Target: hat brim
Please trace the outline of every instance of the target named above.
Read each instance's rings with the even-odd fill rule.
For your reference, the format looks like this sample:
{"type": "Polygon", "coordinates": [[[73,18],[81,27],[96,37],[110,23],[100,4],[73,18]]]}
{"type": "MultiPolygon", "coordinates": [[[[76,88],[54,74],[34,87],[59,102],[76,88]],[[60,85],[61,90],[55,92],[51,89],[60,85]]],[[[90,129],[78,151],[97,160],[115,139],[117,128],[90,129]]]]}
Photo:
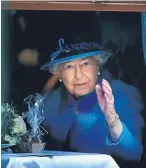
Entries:
{"type": "Polygon", "coordinates": [[[103,51],[96,51],[92,52],[89,52],[76,55],[67,56],[67,57],[54,60],[51,61],[46,63],[45,64],[41,66],[41,70],[48,70],[49,68],[50,67],[54,65],[57,65],[63,63],[68,62],[79,59],[93,56],[98,55],[100,55],[102,58],[102,56],[106,56],[110,57],[111,53],[103,51]]]}

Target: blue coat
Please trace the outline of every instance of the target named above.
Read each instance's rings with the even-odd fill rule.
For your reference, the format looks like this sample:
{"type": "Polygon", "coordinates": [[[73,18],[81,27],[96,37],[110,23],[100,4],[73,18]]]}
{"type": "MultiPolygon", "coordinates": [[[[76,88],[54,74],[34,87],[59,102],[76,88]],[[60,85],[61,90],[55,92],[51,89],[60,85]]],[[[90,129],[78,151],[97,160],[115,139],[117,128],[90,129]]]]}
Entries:
{"type": "Polygon", "coordinates": [[[76,101],[67,91],[64,87],[62,87],[45,95],[44,108],[44,113],[45,119],[44,124],[48,129],[52,138],[59,142],[65,142],[69,136],[69,147],[75,151],[91,153],[101,153],[105,154],[114,155],[123,159],[127,160],[138,160],[140,157],[143,151],[141,143],[142,133],[142,129],[144,125],[144,121],[140,114],[143,109],[139,92],[136,88],[123,82],[119,80],[112,80],[110,82],[115,100],[115,109],[118,114],[123,125],[123,131],[118,141],[114,143],[111,140],[107,124],[106,124],[104,116],[98,104],[97,98],[95,90],[87,95],[83,97],[76,101]]]}

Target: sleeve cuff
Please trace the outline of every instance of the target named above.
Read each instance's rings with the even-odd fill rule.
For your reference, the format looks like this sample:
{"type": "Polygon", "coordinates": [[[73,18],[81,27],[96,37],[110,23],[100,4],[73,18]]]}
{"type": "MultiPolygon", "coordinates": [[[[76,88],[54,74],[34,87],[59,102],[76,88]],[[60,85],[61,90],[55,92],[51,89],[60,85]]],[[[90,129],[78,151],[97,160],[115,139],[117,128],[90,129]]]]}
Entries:
{"type": "Polygon", "coordinates": [[[110,134],[108,134],[110,135],[106,137],[106,144],[109,146],[115,146],[120,144],[123,140],[125,135],[124,135],[126,131],[125,125],[121,122],[123,127],[123,130],[118,140],[119,141],[113,142],[112,142],[110,134]]]}

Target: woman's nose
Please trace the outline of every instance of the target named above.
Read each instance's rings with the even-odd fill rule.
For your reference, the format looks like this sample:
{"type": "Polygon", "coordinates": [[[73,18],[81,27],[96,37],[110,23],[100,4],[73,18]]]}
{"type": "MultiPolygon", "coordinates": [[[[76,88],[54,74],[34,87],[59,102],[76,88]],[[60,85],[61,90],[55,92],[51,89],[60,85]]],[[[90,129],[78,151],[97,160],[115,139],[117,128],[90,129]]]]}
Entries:
{"type": "Polygon", "coordinates": [[[76,65],[75,72],[75,76],[78,80],[79,79],[83,77],[83,74],[80,67],[79,66],[77,67],[76,65]]]}

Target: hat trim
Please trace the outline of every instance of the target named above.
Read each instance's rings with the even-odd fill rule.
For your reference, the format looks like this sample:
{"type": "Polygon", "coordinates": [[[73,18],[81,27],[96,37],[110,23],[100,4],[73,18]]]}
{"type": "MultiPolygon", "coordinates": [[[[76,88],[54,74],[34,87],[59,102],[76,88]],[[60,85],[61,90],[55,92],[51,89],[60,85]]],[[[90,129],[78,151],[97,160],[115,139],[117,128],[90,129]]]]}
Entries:
{"type": "Polygon", "coordinates": [[[41,66],[41,70],[42,70],[50,69],[48,68],[54,65],[57,65],[63,63],[71,61],[82,58],[84,58],[96,55],[101,55],[108,54],[109,56],[110,53],[103,51],[93,51],[95,52],[90,52],[74,55],[63,58],[57,59],[58,60],[53,60],[41,66]]]}

